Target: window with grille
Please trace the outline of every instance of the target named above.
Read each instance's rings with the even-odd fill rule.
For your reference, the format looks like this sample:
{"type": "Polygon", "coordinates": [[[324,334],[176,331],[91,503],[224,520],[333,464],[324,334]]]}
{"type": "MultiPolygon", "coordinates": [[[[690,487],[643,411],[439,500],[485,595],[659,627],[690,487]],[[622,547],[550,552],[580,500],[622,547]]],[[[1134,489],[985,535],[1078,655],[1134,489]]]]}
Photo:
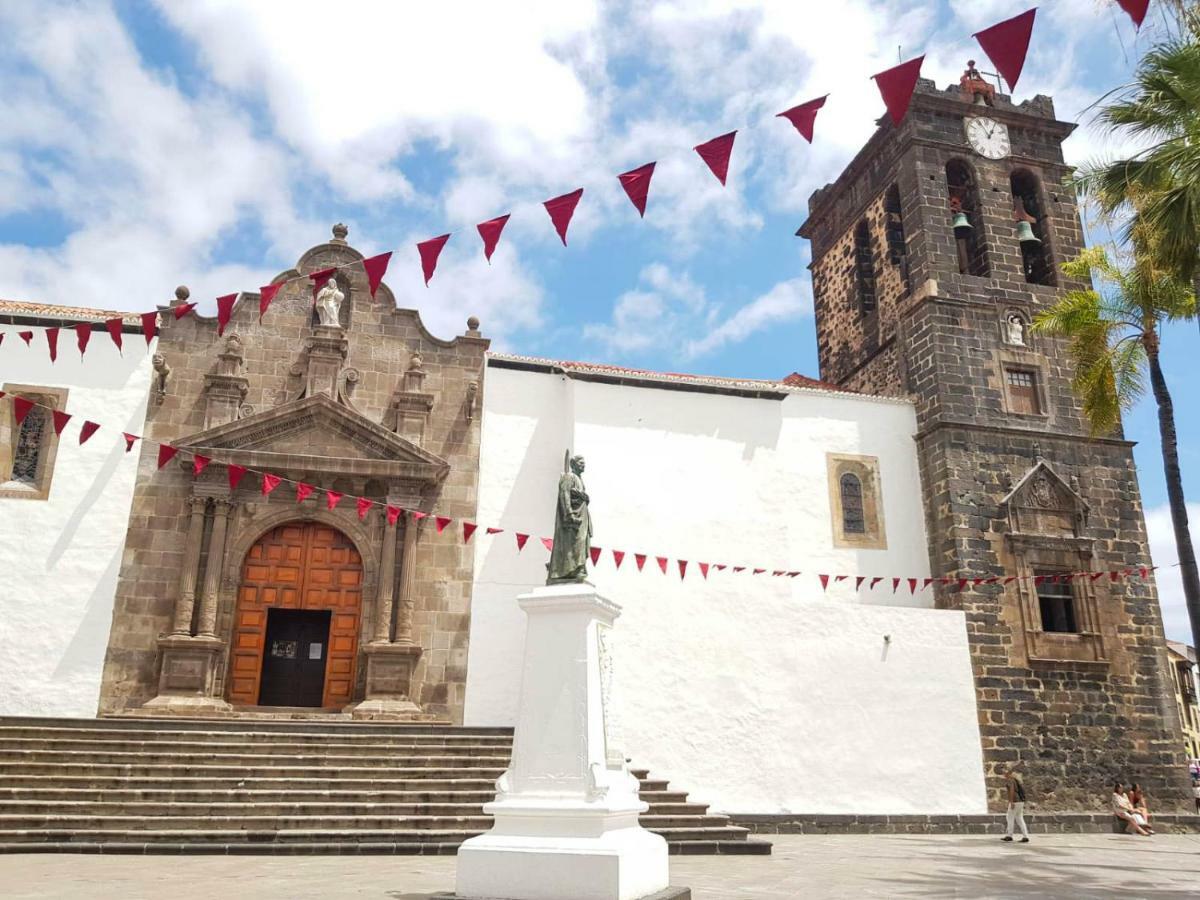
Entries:
{"type": "Polygon", "coordinates": [[[1035,571],[1036,590],[1039,604],[1042,628],[1043,632],[1078,633],[1073,586],[1059,572],[1043,571],[1035,571]],[[1037,584],[1037,577],[1042,580],[1037,584]]]}
{"type": "Polygon", "coordinates": [[[854,474],[846,473],[841,476],[840,483],[840,489],[843,524],[843,532],[847,534],[866,534],[866,521],[863,498],[863,492],[861,480],[854,474]]]}
{"type": "Polygon", "coordinates": [[[43,452],[47,438],[49,414],[47,410],[35,406],[28,413],[20,426],[14,450],[10,481],[36,486],[38,482],[43,452]]]}
{"type": "Polygon", "coordinates": [[[1006,369],[1005,376],[1009,400],[1009,407],[1012,412],[1020,414],[1041,414],[1036,373],[1030,370],[1018,369],[1006,369]]]}

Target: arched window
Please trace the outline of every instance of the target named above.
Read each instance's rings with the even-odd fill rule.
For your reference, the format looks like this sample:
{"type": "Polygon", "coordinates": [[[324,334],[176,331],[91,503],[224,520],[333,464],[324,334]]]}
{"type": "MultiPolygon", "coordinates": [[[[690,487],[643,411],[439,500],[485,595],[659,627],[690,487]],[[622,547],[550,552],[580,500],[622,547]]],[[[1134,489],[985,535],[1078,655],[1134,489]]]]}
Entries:
{"type": "Polygon", "coordinates": [[[952,224],[957,220],[960,224],[953,228],[957,247],[959,273],[983,277],[990,276],[990,267],[984,235],[979,195],[973,171],[967,163],[958,159],[949,160],[945,166],[948,197],[952,224]]]}
{"type": "Polygon", "coordinates": [[[865,315],[875,312],[876,308],[874,257],[868,220],[862,219],[855,230],[854,243],[854,262],[858,302],[860,314],[865,315]]]}
{"type": "Polygon", "coordinates": [[[1054,286],[1055,276],[1048,241],[1048,232],[1045,209],[1037,176],[1025,169],[1018,169],[1011,173],[1010,183],[1019,239],[1022,257],[1025,280],[1029,283],[1054,286]],[[1028,223],[1028,229],[1022,229],[1022,223],[1028,223]]]}
{"type": "Polygon", "coordinates": [[[897,186],[892,184],[885,196],[886,236],[889,262],[899,268],[906,292],[911,290],[909,279],[909,268],[900,194],[897,186]]]}
{"type": "Polygon", "coordinates": [[[31,485],[38,484],[41,469],[43,452],[47,439],[48,411],[36,406],[28,412],[19,428],[14,450],[11,472],[11,481],[31,485]]]}
{"type": "Polygon", "coordinates": [[[840,479],[840,488],[841,506],[843,521],[843,533],[848,534],[866,534],[866,521],[864,508],[862,483],[857,475],[850,473],[843,473],[840,479]]]}

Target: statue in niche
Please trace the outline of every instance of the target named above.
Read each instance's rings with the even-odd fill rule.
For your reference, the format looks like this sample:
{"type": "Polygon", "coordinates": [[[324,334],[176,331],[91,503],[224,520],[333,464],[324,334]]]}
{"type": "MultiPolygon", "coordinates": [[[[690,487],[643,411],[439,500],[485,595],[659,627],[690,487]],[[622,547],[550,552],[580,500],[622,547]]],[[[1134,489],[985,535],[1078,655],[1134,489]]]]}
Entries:
{"type": "Polygon", "coordinates": [[[1025,346],[1025,341],[1024,336],[1025,326],[1024,321],[1020,315],[1014,313],[1009,315],[1006,322],[1006,340],[1008,344],[1019,346],[1025,346]]]}
{"type": "Polygon", "coordinates": [[[339,313],[341,304],[345,296],[339,289],[335,277],[331,277],[318,293],[315,300],[320,325],[340,327],[339,313]]]}
{"type": "Polygon", "coordinates": [[[589,507],[590,500],[582,480],[585,464],[583,456],[569,456],[568,464],[559,481],[552,552],[550,561],[547,565],[547,584],[582,583],[586,580],[592,530],[589,507]]]}

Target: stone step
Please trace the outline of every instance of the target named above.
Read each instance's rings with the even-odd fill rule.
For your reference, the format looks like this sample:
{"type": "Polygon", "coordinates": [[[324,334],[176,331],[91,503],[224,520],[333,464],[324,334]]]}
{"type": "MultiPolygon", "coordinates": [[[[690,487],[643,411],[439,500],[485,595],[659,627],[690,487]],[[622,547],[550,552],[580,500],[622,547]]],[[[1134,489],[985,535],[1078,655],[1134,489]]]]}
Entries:
{"type": "Polygon", "coordinates": [[[31,729],[36,732],[52,729],[66,729],[91,732],[141,732],[145,734],[179,732],[225,732],[238,734],[255,733],[298,733],[351,736],[370,735],[464,735],[512,737],[512,727],[468,727],[434,723],[382,723],[355,721],[347,717],[326,715],[318,718],[300,721],[274,720],[255,718],[173,718],[168,719],[130,716],[90,719],[23,717],[0,717],[0,736],[10,729],[31,729]]]}
{"type": "Polygon", "coordinates": [[[330,781],[348,779],[371,780],[471,778],[495,780],[506,770],[504,765],[485,766],[469,765],[442,767],[421,765],[376,767],[309,765],[262,765],[112,764],[30,762],[22,763],[0,762],[0,783],[11,784],[12,775],[92,775],[100,777],[119,777],[182,778],[190,775],[243,780],[254,778],[310,778],[330,781]]]}
{"type": "MultiPolygon", "coordinates": [[[[418,799],[350,800],[308,799],[284,795],[284,799],[269,801],[256,797],[223,800],[216,798],[182,802],[172,799],[155,801],[133,800],[20,800],[0,799],[0,823],[8,816],[86,817],[208,817],[231,818],[295,817],[482,816],[482,805],[495,799],[493,794],[435,795],[436,800],[418,799]]],[[[728,824],[728,816],[708,815],[705,804],[654,804],[643,817],[684,817],[707,826],[728,824]]]]}
{"type": "MultiPolygon", "coordinates": [[[[148,842],[136,835],[129,835],[126,841],[101,843],[86,841],[0,842],[0,854],[21,853],[46,853],[211,855],[440,855],[455,855],[460,845],[459,841],[405,842],[376,841],[364,842],[346,842],[327,840],[315,842],[193,843],[185,841],[148,842]]],[[[761,840],[673,840],[668,838],[669,852],[673,855],[770,855],[772,844],[761,840]]]]}
{"type": "Polygon", "coordinates": [[[456,770],[446,777],[384,779],[373,777],[282,778],[277,776],[251,777],[236,774],[224,777],[127,777],[122,774],[102,777],[88,774],[11,775],[1,782],[10,790],[47,790],[71,792],[83,790],[111,791],[116,790],[179,792],[195,792],[203,796],[221,792],[241,794],[247,791],[273,791],[323,794],[332,791],[382,791],[449,792],[478,791],[495,794],[495,778],[458,777],[461,773],[456,770]]]}
{"type": "Polygon", "coordinates": [[[312,748],[350,752],[369,751],[378,753],[410,752],[460,753],[475,750],[489,753],[500,752],[511,753],[512,740],[504,737],[458,735],[370,736],[267,734],[246,739],[225,733],[136,736],[118,732],[99,737],[79,734],[59,735],[0,736],[0,746],[8,750],[66,750],[112,752],[150,751],[157,752],[213,752],[232,751],[250,753],[311,752],[312,748]]]}
{"type": "Polygon", "coordinates": [[[474,751],[468,754],[445,753],[442,747],[436,752],[361,753],[350,755],[341,755],[334,752],[325,753],[313,748],[303,753],[271,754],[233,750],[226,752],[199,751],[190,753],[146,751],[121,752],[61,750],[0,750],[0,764],[74,763],[87,762],[96,765],[144,765],[192,762],[202,765],[224,765],[247,766],[274,764],[297,766],[320,764],[332,767],[402,765],[411,767],[483,766],[507,767],[512,755],[508,750],[474,751]]]}
{"type": "MultiPolygon", "coordinates": [[[[40,843],[87,844],[213,844],[322,843],[327,842],[360,844],[373,842],[394,843],[458,843],[483,832],[490,824],[490,820],[479,828],[434,828],[338,829],[314,828],[246,830],[212,827],[202,830],[167,828],[153,830],[103,829],[87,829],[53,827],[30,830],[0,826],[0,845],[17,845],[33,847],[40,843]]],[[[746,842],[746,829],[727,827],[655,827],[650,829],[670,842],[746,842]]]]}

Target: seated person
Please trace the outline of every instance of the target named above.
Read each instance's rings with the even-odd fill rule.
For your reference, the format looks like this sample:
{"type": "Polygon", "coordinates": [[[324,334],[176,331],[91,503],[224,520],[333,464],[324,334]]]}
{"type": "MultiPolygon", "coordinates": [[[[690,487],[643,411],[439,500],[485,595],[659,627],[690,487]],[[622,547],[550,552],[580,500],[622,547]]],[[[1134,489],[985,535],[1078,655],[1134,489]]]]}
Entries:
{"type": "Polygon", "coordinates": [[[1130,832],[1149,837],[1149,832],[1138,823],[1136,814],[1122,784],[1119,782],[1114,785],[1112,800],[1113,816],[1126,822],[1130,832]]]}
{"type": "Polygon", "coordinates": [[[960,78],[960,91],[965,100],[973,100],[976,95],[982,96],[988,106],[994,105],[995,89],[976,68],[974,60],[968,60],[968,67],[960,78]]]}
{"type": "Polygon", "coordinates": [[[1144,793],[1141,789],[1139,784],[1134,783],[1129,791],[1128,796],[1136,817],[1139,817],[1139,824],[1146,828],[1153,834],[1153,829],[1150,825],[1150,817],[1144,793]]]}

